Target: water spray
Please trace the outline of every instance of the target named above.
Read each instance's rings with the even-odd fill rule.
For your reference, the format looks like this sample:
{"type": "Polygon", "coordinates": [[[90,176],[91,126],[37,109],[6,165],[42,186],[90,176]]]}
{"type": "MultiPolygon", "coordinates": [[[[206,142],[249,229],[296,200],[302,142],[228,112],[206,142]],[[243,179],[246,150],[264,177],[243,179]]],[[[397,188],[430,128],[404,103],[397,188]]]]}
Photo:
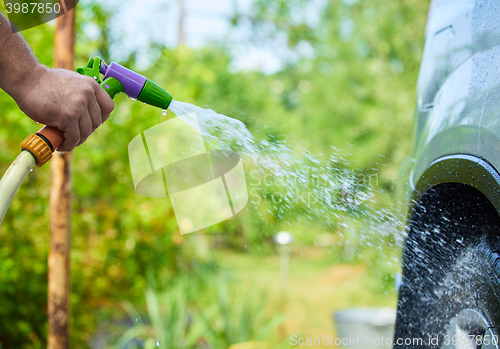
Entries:
{"type": "MultiPolygon", "coordinates": [[[[119,93],[124,93],[131,98],[152,106],[160,108],[165,111],[172,101],[172,96],[165,90],[147,78],[133,71],[114,62],[107,64],[99,57],[90,58],[86,66],[77,68],[77,72],[92,78],[107,92],[112,99],[119,93]]],[[[64,140],[63,133],[54,127],[45,126],[37,132],[27,137],[21,144],[21,153],[6,171],[0,182],[0,225],[9,206],[15,194],[27,175],[36,166],[41,167],[51,159],[53,154],[62,144],[64,140]]]]}

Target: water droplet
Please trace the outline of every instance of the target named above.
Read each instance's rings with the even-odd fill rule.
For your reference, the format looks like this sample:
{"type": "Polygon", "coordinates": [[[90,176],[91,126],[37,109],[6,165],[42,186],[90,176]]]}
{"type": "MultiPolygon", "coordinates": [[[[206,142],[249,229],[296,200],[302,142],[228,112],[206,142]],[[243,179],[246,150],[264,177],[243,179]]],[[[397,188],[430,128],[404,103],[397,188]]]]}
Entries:
{"type": "Polygon", "coordinates": [[[156,346],[159,347],[160,345],[160,343],[158,339],[156,342],[156,346]]]}
{"type": "Polygon", "coordinates": [[[167,115],[167,110],[165,109],[162,110],[162,115],[165,116],[167,115]]]}
{"type": "Polygon", "coordinates": [[[133,97],[132,96],[132,100],[135,101],[137,99],[133,97]]]}
{"type": "Polygon", "coordinates": [[[62,151],[58,151],[58,153],[62,155],[64,153],[62,151]]]}
{"type": "Polygon", "coordinates": [[[97,76],[93,76],[94,80],[97,80],[97,76]]]}
{"type": "Polygon", "coordinates": [[[39,124],[38,120],[37,122],[36,120],[36,124],[39,124]]]}

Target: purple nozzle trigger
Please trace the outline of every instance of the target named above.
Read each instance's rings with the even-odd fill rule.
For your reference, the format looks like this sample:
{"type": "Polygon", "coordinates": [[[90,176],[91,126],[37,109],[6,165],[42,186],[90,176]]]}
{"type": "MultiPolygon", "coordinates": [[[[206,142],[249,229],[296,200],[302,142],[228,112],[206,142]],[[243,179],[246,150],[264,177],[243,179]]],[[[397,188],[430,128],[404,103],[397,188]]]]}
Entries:
{"type": "Polygon", "coordinates": [[[106,78],[111,77],[116,78],[123,85],[125,94],[132,98],[137,98],[142,90],[147,79],[143,76],[133,71],[118,64],[113,62],[109,65],[107,65],[103,62],[101,62],[100,73],[104,75],[103,82],[106,78]]]}

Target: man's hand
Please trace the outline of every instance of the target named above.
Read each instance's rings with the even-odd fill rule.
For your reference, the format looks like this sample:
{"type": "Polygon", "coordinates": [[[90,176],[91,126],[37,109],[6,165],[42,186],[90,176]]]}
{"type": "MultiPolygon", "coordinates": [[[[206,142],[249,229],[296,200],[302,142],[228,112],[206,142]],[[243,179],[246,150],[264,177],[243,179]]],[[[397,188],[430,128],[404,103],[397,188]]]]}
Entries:
{"type": "Polygon", "coordinates": [[[114,103],[108,94],[91,78],[68,70],[56,69],[49,69],[38,64],[28,80],[22,83],[12,95],[22,111],[32,119],[43,124],[57,128],[64,134],[64,141],[59,151],[71,151],[77,146],[85,142],[89,135],[93,132],[107,119],[114,108],[114,103]]]}
{"type": "Polygon", "coordinates": [[[0,87],[12,97],[18,105],[31,119],[49,126],[55,127],[63,133],[65,139],[59,151],[70,151],[85,141],[89,135],[107,119],[114,107],[114,103],[106,92],[91,78],[67,70],[49,69],[39,64],[19,33],[14,33],[7,19],[0,12],[0,87]]]}

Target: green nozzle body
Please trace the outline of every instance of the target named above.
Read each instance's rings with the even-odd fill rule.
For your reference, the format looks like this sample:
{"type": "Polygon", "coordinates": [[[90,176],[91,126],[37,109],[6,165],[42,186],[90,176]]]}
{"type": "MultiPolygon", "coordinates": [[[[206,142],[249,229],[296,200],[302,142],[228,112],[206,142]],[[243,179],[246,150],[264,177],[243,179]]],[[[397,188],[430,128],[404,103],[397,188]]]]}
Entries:
{"type": "Polygon", "coordinates": [[[147,79],[142,90],[137,98],[137,100],[141,101],[147,104],[166,110],[169,106],[172,101],[172,97],[167,91],[148,79],[147,79]]]}

